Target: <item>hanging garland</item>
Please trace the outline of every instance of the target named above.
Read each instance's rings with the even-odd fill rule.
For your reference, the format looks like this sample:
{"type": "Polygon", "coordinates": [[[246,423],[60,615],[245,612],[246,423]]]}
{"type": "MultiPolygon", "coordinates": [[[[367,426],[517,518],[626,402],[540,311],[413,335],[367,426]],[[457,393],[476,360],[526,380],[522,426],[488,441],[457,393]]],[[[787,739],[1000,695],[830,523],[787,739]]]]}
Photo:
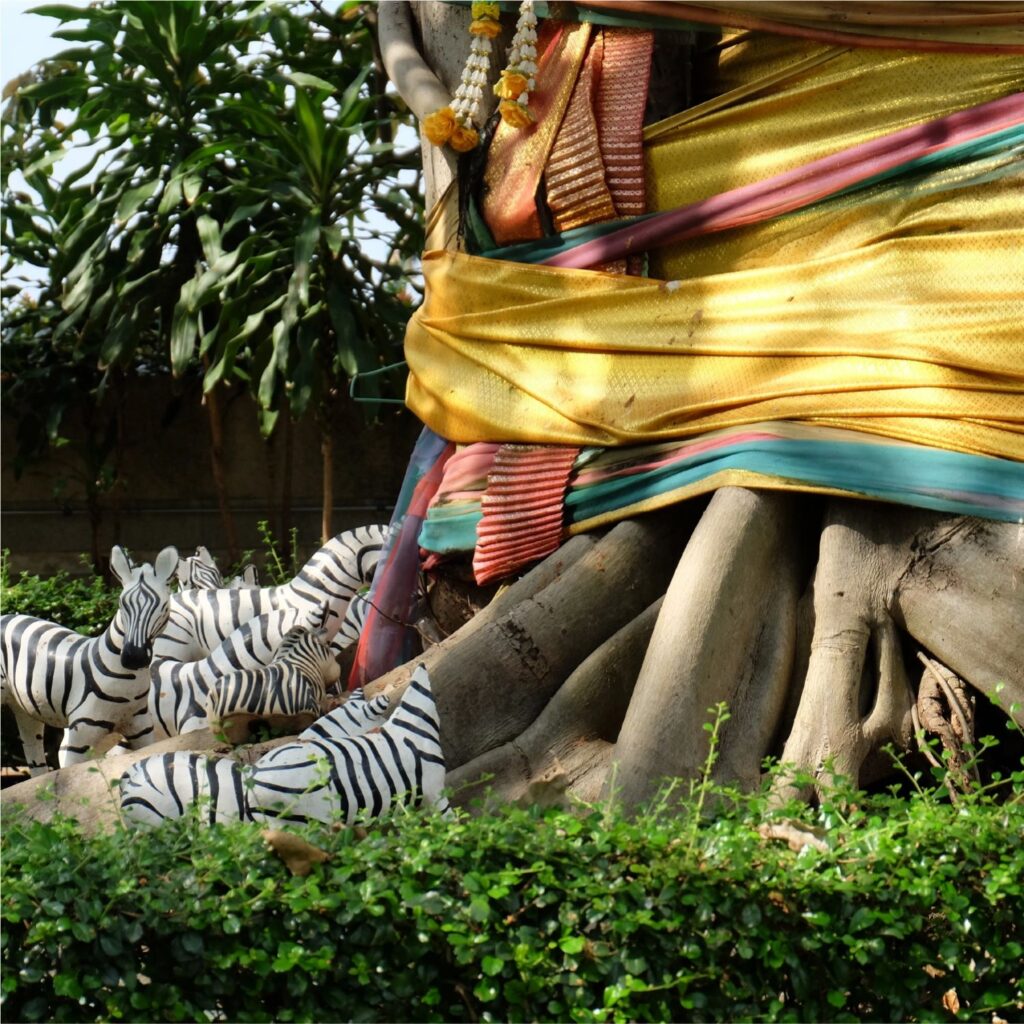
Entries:
{"type": "MultiPolygon", "coordinates": [[[[472,21],[469,29],[472,39],[469,55],[451,105],[439,109],[423,120],[422,127],[428,141],[437,146],[450,145],[457,153],[469,152],[479,144],[479,111],[489,74],[493,47],[492,42],[501,32],[499,3],[494,2],[473,2],[471,6],[472,21]]],[[[521,0],[515,35],[510,48],[508,64],[494,88],[494,94],[500,98],[499,109],[502,120],[513,127],[520,128],[531,124],[536,120],[528,105],[530,92],[536,88],[537,22],[532,0],[521,0]]]]}

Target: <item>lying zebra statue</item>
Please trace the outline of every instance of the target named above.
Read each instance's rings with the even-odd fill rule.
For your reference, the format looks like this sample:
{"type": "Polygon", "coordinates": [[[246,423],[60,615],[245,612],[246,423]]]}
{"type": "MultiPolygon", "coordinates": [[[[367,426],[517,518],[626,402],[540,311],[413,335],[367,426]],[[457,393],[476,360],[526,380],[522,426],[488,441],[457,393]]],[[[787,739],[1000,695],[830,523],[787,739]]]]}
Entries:
{"type": "Polygon", "coordinates": [[[387,697],[380,696],[369,702],[356,690],[345,704],[316,722],[294,741],[271,750],[250,767],[233,760],[183,752],[156,755],[136,762],[120,779],[121,805],[125,821],[132,825],[151,825],[183,816],[189,806],[200,805],[209,824],[235,819],[278,822],[339,821],[349,824],[361,817],[378,818],[394,806],[423,803],[447,814],[449,805],[443,793],[445,766],[439,738],[439,722],[426,667],[419,666],[393,715],[381,724],[387,712],[387,697]]]}
{"type": "Polygon", "coordinates": [[[179,560],[176,572],[179,587],[179,591],[195,589],[209,590],[216,589],[237,589],[245,587],[259,587],[257,566],[251,563],[244,565],[239,574],[225,582],[213,556],[205,546],[198,546],[194,555],[179,560]]]}
{"type": "Polygon", "coordinates": [[[246,742],[252,722],[264,722],[277,730],[292,733],[309,726],[322,715],[327,687],[339,681],[340,669],[335,652],[321,634],[299,627],[288,630],[270,665],[254,670],[238,670],[217,680],[208,696],[205,709],[210,728],[234,744],[246,742]]]}
{"type": "Polygon", "coordinates": [[[0,701],[14,712],[28,765],[34,776],[46,771],[43,725],[66,729],[57,759],[62,767],[82,762],[105,736],[117,733],[127,747],[146,745],[152,732],[146,712],[153,642],[167,621],[170,595],[169,585],[179,559],[175,547],[162,549],[153,564],[133,566],[123,548],[114,546],[109,566],[122,587],[115,616],[102,635],[89,639],[63,626],[22,614],[0,616],[0,701]]]}

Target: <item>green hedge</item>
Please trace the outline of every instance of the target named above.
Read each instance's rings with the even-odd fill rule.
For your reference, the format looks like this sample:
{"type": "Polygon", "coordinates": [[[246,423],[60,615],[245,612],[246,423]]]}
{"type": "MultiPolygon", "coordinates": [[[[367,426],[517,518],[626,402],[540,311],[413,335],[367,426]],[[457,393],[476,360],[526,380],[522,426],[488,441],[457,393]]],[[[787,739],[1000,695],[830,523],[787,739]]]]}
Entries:
{"type": "Polygon", "coordinates": [[[818,809],[786,808],[786,816],[824,830],[828,851],[764,840],[756,827],[770,815],[764,798],[703,793],[718,804],[715,818],[701,817],[692,800],[668,813],[667,801],[634,822],[603,811],[523,810],[446,822],[418,811],[369,830],[313,829],[302,834],[331,855],[306,877],[296,877],[267,849],[256,826],[204,828],[191,819],[152,831],[85,838],[67,821],[45,826],[6,816],[2,847],[3,1013],[6,1020],[680,1020],[991,1020],[994,1014],[1019,1019],[1024,1008],[1024,773],[1016,774],[1011,797],[979,797],[954,808],[930,792],[908,800],[841,792],[818,809]],[[957,1015],[942,1004],[951,989],[960,1003],[957,1015]]]}
{"type": "Polygon", "coordinates": [[[116,612],[121,588],[111,588],[102,577],[91,573],[82,577],[73,577],[62,571],[48,578],[22,572],[15,581],[10,578],[8,551],[4,551],[0,557],[0,611],[4,614],[28,614],[54,622],[87,635],[96,635],[105,629],[116,612]]]}

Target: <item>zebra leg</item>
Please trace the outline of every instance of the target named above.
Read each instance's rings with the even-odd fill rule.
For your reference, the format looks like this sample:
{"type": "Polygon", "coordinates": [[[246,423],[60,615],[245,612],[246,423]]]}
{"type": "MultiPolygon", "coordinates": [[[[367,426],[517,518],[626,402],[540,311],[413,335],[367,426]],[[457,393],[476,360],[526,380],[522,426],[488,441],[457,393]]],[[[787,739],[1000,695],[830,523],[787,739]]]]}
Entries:
{"type": "Polygon", "coordinates": [[[98,722],[88,719],[81,719],[70,723],[64,734],[58,755],[58,763],[60,768],[82,763],[88,759],[98,744],[111,733],[111,727],[109,723],[98,722]]]}
{"type": "Polygon", "coordinates": [[[23,748],[24,756],[31,775],[35,776],[46,773],[49,769],[46,763],[44,741],[44,723],[31,717],[18,708],[11,706],[11,710],[14,714],[23,748]]]}
{"type": "Polygon", "coordinates": [[[154,723],[149,712],[148,704],[144,703],[136,711],[123,736],[124,743],[123,747],[125,751],[142,749],[156,742],[156,738],[154,730],[154,723]]]}

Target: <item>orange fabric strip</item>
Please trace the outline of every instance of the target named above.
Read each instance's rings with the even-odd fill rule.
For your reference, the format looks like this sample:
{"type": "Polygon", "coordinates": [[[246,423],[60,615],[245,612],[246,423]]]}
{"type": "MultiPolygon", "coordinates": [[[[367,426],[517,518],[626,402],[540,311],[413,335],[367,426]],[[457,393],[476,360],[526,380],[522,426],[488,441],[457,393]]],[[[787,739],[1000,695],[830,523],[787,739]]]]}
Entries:
{"type": "Polygon", "coordinates": [[[596,75],[603,49],[603,33],[599,33],[590,49],[574,89],[545,170],[546,197],[556,229],[560,232],[593,223],[611,220],[616,217],[616,208],[605,180],[605,172],[598,137],[598,125],[594,115],[593,99],[596,75]]]}
{"type": "Polygon", "coordinates": [[[537,119],[535,124],[521,129],[512,128],[503,122],[499,125],[489,151],[482,199],[482,213],[498,245],[539,238],[543,235],[535,202],[541,179],[582,65],[592,31],[589,23],[568,24],[545,21],[538,34],[538,57],[537,88],[530,96],[530,106],[537,119]]]}
{"type": "Polygon", "coordinates": [[[606,172],[607,182],[618,216],[623,217],[640,215],[646,212],[645,191],[645,172],[642,134],[653,50],[653,32],[615,29],[604,31],[605,46],[597,102],[600,148],[606,172]]]}
{"type": "MultiPolygon", "coordinates": [[[[773,5],[757,3],[686,3],[675,0],[577,0],[581,7],[618,10],[655,18],[672,18],[685,21],[761,31],[833,44],[922,52],[1024,53],[1024,46],[1021,42],[1020,24],[1023,11],[1019,3],[1005,3],[1005,13],[975,16],[964,29],[961,22],[946,24],[944,33],[941,25],[931,34],[926,23],[917,24],[912,17],[888,29],[850,23],[847,30],[830,26],[844,23],[844,10],[847,19],[855,4],[843,4],[839,11],[830,11],[825,3],[800,4],[808,13],[800,21],[761,16],[773,5]]],[[[920,4],[921,11],[926,11],[932,5],[920,4]]]]}

